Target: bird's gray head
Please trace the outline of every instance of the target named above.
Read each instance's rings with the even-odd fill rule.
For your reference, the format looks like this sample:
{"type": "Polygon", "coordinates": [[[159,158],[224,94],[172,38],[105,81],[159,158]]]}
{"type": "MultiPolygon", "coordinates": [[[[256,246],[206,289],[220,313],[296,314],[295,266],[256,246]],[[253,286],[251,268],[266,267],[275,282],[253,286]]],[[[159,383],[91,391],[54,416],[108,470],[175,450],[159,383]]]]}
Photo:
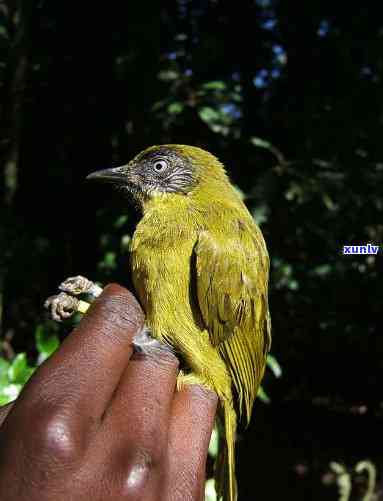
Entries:
{"type": "Polygon", "coordinates": [[[94,172],[86,178],[110,182],[133,195],[133,197],[141,201],[163,194],[181,194],[185,195],[192,191],[197,182],[198,174],[198,163],[195,158],[198,152],[211,155],[198,148],[180,145],[163,145],[159,146],[153,146],[143,151],[127,164],[123,166],[94,172]]]}

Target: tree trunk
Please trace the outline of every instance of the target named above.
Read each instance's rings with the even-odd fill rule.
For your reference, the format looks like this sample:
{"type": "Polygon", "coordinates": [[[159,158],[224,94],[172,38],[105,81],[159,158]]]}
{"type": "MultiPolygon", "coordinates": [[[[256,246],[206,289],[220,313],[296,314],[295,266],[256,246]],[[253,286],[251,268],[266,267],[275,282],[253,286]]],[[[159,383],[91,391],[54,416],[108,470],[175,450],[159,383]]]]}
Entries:
{"type": "Polygon", "coordinates": [[[6,278],[7,263],[12,254],[13,239],[10,232],[13,228],[14,208],[14,200],[18,185],[18,173],[23,101],[26,80],[28,43],[27,29],[31,4],[28,0],[0,0],[0,43],[1,47],[0,60],[0,129],[1,133],[0,154],[2,167],[1,172],[1,208],[3,216],[3,222],[0,236],[2,249],[0,259],[0,338],[3,334],[3,303],[6,278]]]}

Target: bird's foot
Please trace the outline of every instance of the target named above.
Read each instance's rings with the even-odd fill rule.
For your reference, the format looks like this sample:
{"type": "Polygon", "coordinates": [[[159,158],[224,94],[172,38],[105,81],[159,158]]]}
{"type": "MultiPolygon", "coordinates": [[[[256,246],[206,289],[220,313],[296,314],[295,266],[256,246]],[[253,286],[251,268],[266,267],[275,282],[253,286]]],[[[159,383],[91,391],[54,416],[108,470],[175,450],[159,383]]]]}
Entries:
{"type": "Polygon", "coordinates": [[[90,294],[93,298],[97,298],[102,292],[102,288],[90,280],[85,277],[79,275],[74,277],[70,277],[61,283],[58,287],[60,291],[67,293],[73,296],[84,294],[90,294]]]}
{"type": "Polygon", "coordinates": [[[93,282],[82,276],[78,275],[78,276],[68,278],[59,285],[60,293],[50,297],[45,301],[44,306],[49,312],[51,317],[56,321],[60,322],[71,317],[76,313],[85,313],[91,304],[87,302],[74,297],[85,293],[94,299],[100,295],[102,291],[102,288],[93,282]]]}
{"type": "Polygon", "coordinates": [[[62,292],[57,295],[51,296],[45,301],[44,306],[49,312],[53,320],[60,322],[70,317],[77,312],[80,300],[75,297],[71,296],[64,292],[62,292]]]}
{"type": "Polygon", "coordinates": [[[134,336],[132,343],[135,352],[145,355],[152,355],[165,352],[172,353],[172,350],[170,346],[154,338],[150,335],[150,331],[148,327],[144,326],[140,333],[134,336]]]}

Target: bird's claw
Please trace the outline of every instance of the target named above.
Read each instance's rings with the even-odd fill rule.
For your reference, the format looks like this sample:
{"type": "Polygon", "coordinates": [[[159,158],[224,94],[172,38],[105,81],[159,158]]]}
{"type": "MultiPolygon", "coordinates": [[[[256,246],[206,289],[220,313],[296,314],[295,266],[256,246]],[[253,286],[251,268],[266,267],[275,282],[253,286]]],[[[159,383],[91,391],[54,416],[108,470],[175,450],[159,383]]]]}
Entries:
{"type": "Polygon", "coordinates": [[[59,289],[61,292],[57,295],[52,296],[47,299],[44,304],[45,308],[49,310],[51,318],[59,322],[72,316],[77,312],[85,313],[89,307],[89,302],[80,300],[75,297],[84,294],[88,294],[92,298],[96,298],[102,293],[102,288],[90,280],[85,277],[78,275],[67,279],[60,284],[59,289]]]}
{"type": "Polygon", "coordinates": [[[60,291],[73,295],[79,295],[84,293],[88,293],[94,284],[89,280],[85,277],[78,275],[79,276],[70,277],[65,280],[58,287],[60,291]]]}
{"type": "Polygon", "coordinates": [[[62,292],[57,295],[51,296],[45,301],[44,306],[49,311],[52,318],[56,321],[61,322],[66,319],[69,318],[77,311],[79,302],[77,298],[70,295],[65,292],[62,292]]]}
{"type": "Polygon", "coordinates": [[[85,277],[78,275],[79,276],[70,277],[60,284],[59,290],[75,296],[83,294],[90,294],[93,298],[97,298],[102,292],[102,288],[90,280],[85,277]]]}

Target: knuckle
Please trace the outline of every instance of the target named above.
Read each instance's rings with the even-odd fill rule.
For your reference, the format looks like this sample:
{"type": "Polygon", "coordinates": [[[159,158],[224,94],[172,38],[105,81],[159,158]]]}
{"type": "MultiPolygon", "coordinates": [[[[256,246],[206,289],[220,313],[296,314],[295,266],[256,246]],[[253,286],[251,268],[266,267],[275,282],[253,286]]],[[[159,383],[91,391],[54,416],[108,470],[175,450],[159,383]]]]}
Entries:
{"type": "Polygon", "coordinates": [[[136,451],[131,451],[128,458],[125,462],[123,469],[123,495],[130,495],[141,492],[143,491],[150,478],[158,467],[159,461],[155,454],[154,456],[151,451],[139,449],[134,450],[136,451]]]}
{"type": "Polygon", "coordinates": [[[124,484],[124,490],[128,493],[136,492],[142,490],[145,486],[151,473],[151,469],[149,465],[140,463],[132,464],[128,470],[125,475],[124,484]]]}
{"type": "Polygon", "coordinates": [[[65,463],[74,462],[79,456],[80,452],[77,438],[75,433],[67,418],[63,412],[50,410],[45,412],[39,412],[33,421],[34,425],[34,432],[30,437],[28,441],[31,448],[49,458],[65,463]]]}

